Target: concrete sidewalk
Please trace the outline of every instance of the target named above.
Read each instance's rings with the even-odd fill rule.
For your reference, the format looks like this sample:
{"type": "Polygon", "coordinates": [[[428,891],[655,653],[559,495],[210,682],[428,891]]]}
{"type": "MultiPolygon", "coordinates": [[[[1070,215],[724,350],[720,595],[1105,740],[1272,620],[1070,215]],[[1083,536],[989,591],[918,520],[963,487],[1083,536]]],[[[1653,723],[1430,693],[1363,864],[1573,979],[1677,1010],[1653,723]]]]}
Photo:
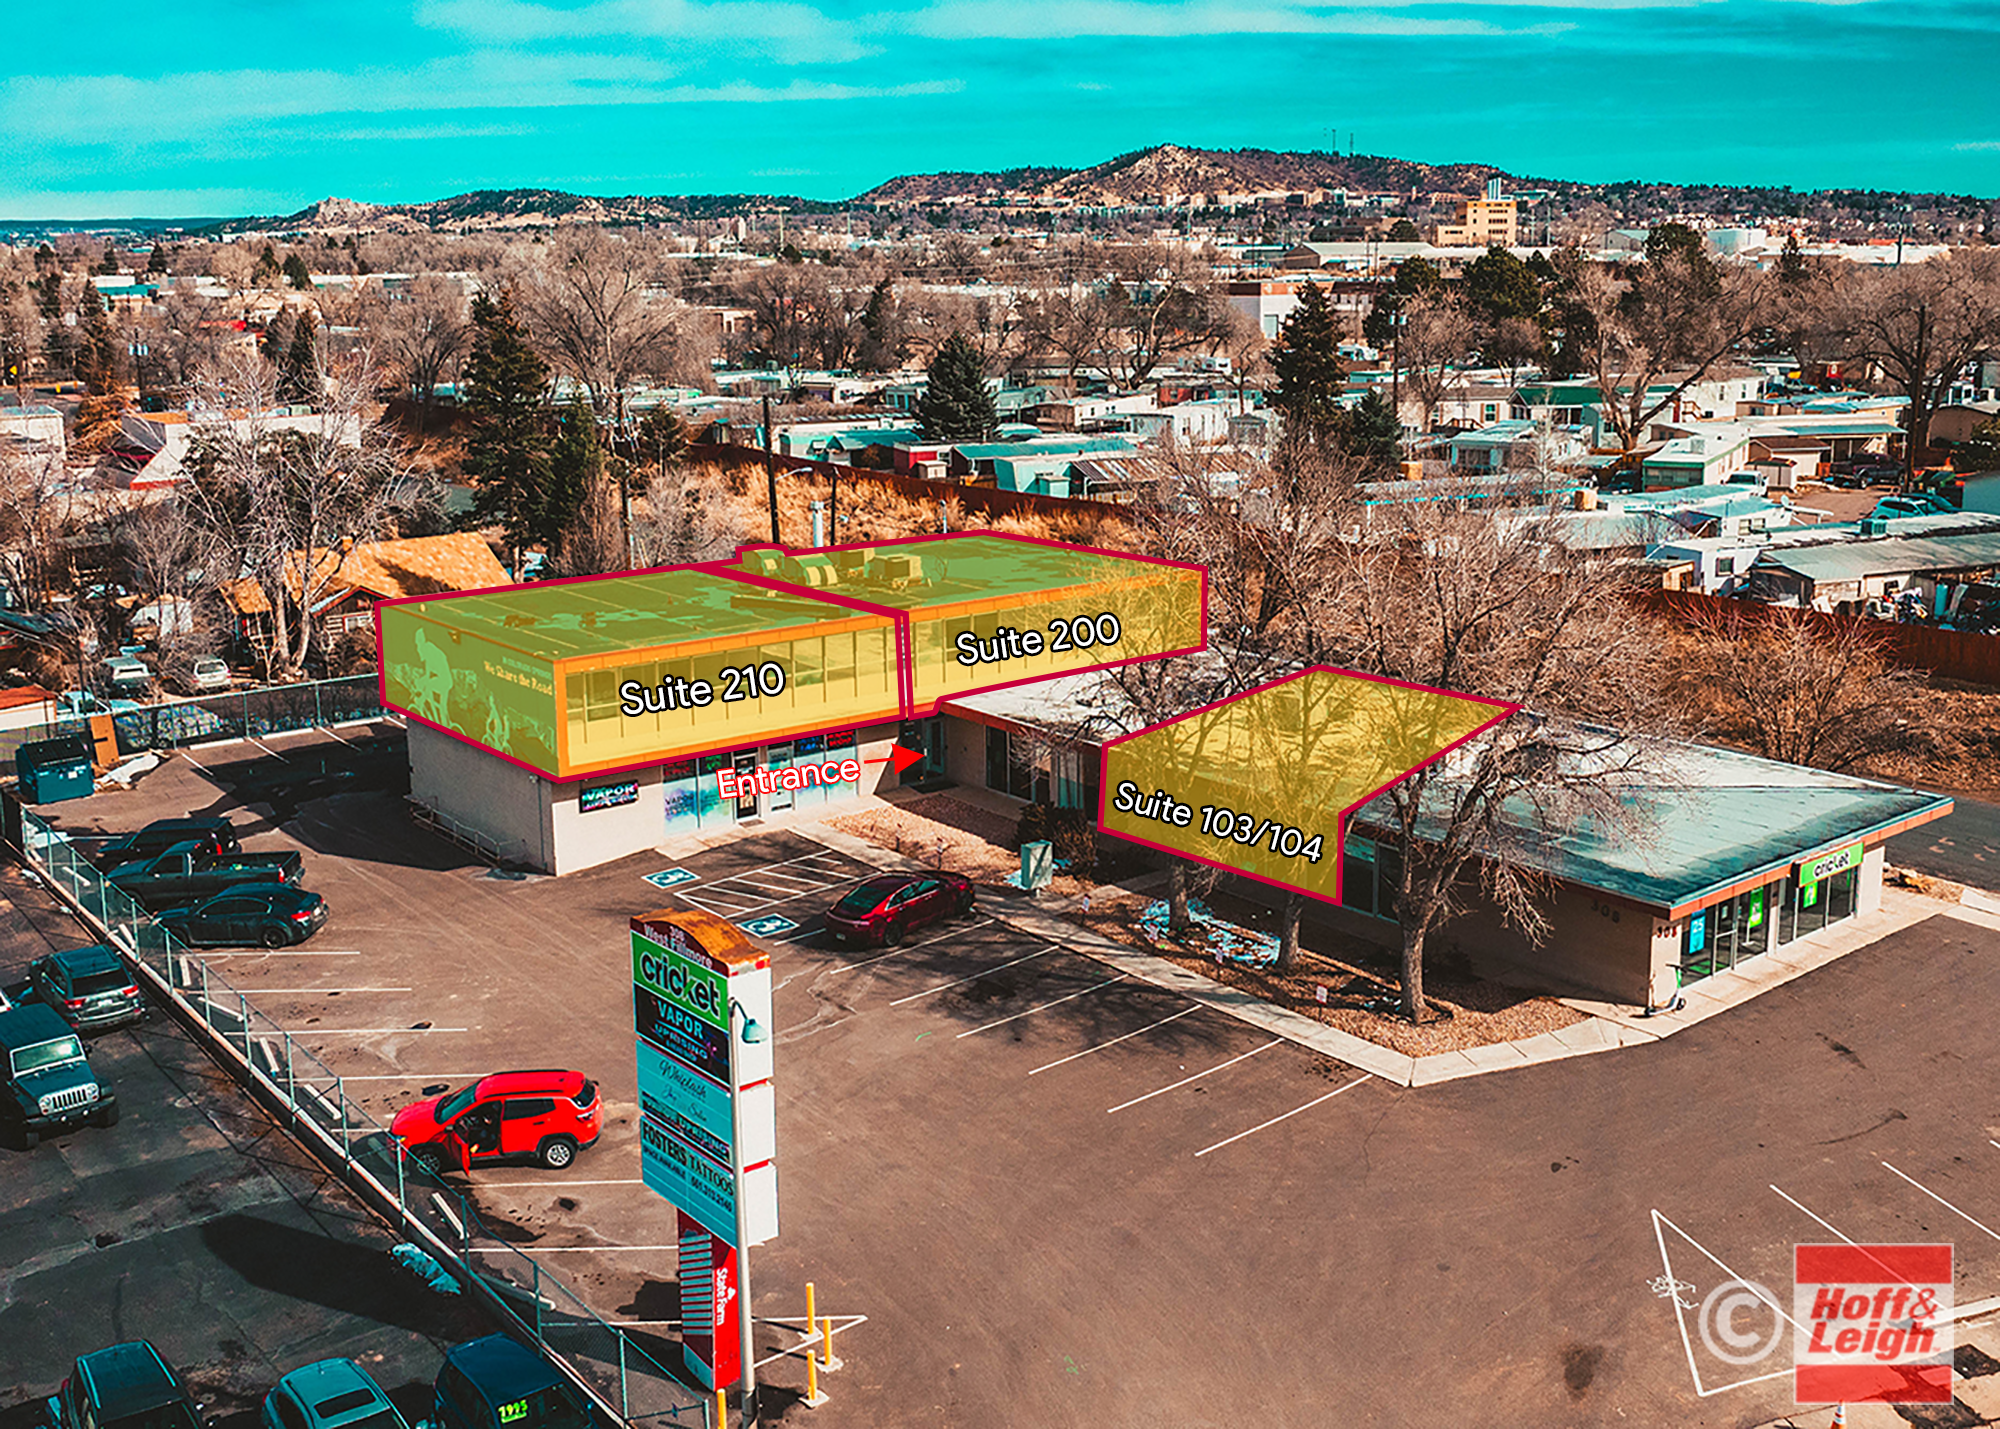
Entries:
{"type": "MultiPolygon", "coordinates": [[[[1886,886],[1881,909],[1843,922],[1682,990],[1683,1009],[1648,1017],[1632,1006],[1575,998],[1559,999],[1590,1020],[1528,1038],[1418,1057],[1395,1052],[1076,925],[1056,907],[1037,906],[1026,898],[983,901],[982,909],[1002,922],[1082,953],[1130,975],[1398,1085],[1421,1086],[1658,1041],[1930,917],[1945,916],[2000,930],[2000,898],[1955,904],[1886,886]]],[[[914,870],[926,865],[816,822],[801,822],[789,829],[871,866],[889,870],[914,870]]],[[[1144,891],[1167,876],[1161,873],[1132,881],[1127,891],[1144,891]]]]}

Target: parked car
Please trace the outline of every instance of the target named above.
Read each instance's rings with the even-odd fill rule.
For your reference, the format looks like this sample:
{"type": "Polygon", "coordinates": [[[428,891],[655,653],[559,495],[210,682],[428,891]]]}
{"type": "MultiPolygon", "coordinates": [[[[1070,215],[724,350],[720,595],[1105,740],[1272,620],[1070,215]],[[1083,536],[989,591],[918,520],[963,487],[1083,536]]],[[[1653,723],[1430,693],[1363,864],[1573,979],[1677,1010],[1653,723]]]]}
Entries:
{"type": "Polygon", "coordinates": [[[498,1334],[452,1347],[444,1353],[444,1362],[435,1381],[432,1420],[437,1429],[589,1429],[594,1421],[586,1400],[576,1388],[540,1354],[498,1334]]]}
{"type": "Polygon", "coordinates": [[[255,853],[245,852],[211,853],[195,840],[176,845],[151,859],[113,866],[106,874],[106,879],[151,912],[192,904],[243,884],[280,884],[302,886],[303,862],[299,852],[255,853]]]}
{"type": "Polygon", "coordinates": [[[233,677],[226,661],[218,657],[197,657],[192,663],[184,682],[190,693],[201,694],[228,690],[233,685],[233,677]]]}
{"type": "Polygon", "coordinates": [[[244,946],[256,944],[273,949],[303,942],[323,928],[327,917],[326,901],[317,893],[279,884],[256,884],[237,887],[194,906],[168,910],[157,915],[156,922],[176,938],[192,946],[244,946]]]}
{"type": "Polygon", "coordinates": [[[6,1083],[0,1099],[0,1117],[11,1123],[23,1149],[32,1149],[42,1137],[56,1135],[88,1122],[101,1127],[114,1126],[119,1117],[115,1091],[95,1074],[77,1034],[52,1008],[31,1002],[0,1013],[0,1054],[4,1054],[6,1083]]]}
{"type": "Polygon", "coordinates": [[[97,944],[50,953],[29,966],[30,984],[35,996],[80,1032],[104,1031],[138,1022],[145,1017],[147,1008],[134,977],[111,947],[97,944]]]}
{"type": "Polygon", "coordinates": [[[225,817],[190,817],[156,820],[138,831],[101,846],[95,855],[99,867],[110,868],[155,857],[181,844],[193,842],[201,852],[213,854],[236,854],[243,848],[233,824],[225,817]]]}
{"type": "Polygon", "coordinates": [[[180,1377],[148,1341],[136,1341],[113,1345],[78,1358],[48,1406],[53,1429],[203,1429],[200,1407],[194,1401],[180,1377]]]}
{"type": "Polygon", "coordinates": [[[553,1170],[570,1165],[578,1151],[595,1143],[601,1131],[601,1107],[597,1085],[578,1070],[533,1070],[492,1074],[456,1091],[440,1088],[396,1114],[389,1129],[414,1157],[433,1170],[466,1169],[481,1163],[531,1159],[553,1170]]]}
{"type": "Polygon", "coordinates": [[[141,658],[125,655],[108,657],[103,663],[105,682],[111,693],[127,695],[142,694],[149,690],[153,681],[153,672],[141,658]]]}
{"type": "Polygon", "coordinates": [[[1859,468],[1854,473],[1857,485],[1863,487],[1887,486],[1892,487],[1900,484],[1904,473],[1901,467],[1887,465],[1872,465],[1859,468]]]}
{"type": "Polygon", "coordinates": [[[825,924],[834,943],[844,945],[895,945],[918,929],[937,920],[970,912],[975,907],[975,891],[967,876],[940,870],[917,873],[886,873],[868,879],[835,902],[825,914],[825,924]]]}
{"type": "Polygon", "coordinates": [[[1868,515],[1872,518],[1890,518],[1953,513],[1954,509],[1941,498],[1926,491],[1881,497],[1868,515]]]}
{"type": "Polygon", "coordinates": [[[404,1419],[374,1379],[352,1359],[324,1359],[286,1374],[264,1398],[261,1415],[262,1429],[409,1429],[404,1419]]]}

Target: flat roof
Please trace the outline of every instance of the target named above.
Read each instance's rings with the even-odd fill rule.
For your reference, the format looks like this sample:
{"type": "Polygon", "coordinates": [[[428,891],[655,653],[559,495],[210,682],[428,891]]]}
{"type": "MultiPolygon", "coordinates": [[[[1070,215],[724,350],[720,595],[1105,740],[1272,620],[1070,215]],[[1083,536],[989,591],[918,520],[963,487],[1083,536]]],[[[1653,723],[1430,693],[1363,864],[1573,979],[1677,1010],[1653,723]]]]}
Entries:
{"type": "MultiPolygon", "coordinates": [[[[1099,583],[1126,583],[1155,563],[1133,556],[1108,554],[1085,548],[981,534],[970,534],[943,539],[902,541],[817,551],[784,552],[797,560],[839,556],[842,551],[866,552],[870,564],[904,556],[921,562],[921,581],[891,583],[844,569],[837,583],[824,587],[828,593],[910,612],[1025,595],[1054,596],[1067,587],[1099,583]]],[[[758,554],[775,548],[751,546],[742,553],[741,569],[751,570],[758,554]]]]}
{"type": "Polygon", "coordinates": [[[716,572],[684,569],[518,586],[403,604],[403,612],[549,662],[827,623],[859,614],[827,603],[760,587],[716,572]]]}
{"type": "MultiPolygon", "coordinates": [[[[1621,814],[1613,826],[1583,810],[1552,827],[1523,801],[1510,801],[1503,815],[1509,827],[1507,861],[1577,884],[1670,912],[1695,907],[1758,874],[1778,874],[1799,860],[1910,822],[1922,822],[1950,811],[1951,798],[1861,777],[1791,765],[1720,747],[1644,738],[1625,742],[1638,758],[1604,770],[1603,784],[1616,792],[1621,814]]],[[[1353,817],[1356,827],[1394,828],[1395,814],[1385,797],[1365,806],[1353,817]]]]}

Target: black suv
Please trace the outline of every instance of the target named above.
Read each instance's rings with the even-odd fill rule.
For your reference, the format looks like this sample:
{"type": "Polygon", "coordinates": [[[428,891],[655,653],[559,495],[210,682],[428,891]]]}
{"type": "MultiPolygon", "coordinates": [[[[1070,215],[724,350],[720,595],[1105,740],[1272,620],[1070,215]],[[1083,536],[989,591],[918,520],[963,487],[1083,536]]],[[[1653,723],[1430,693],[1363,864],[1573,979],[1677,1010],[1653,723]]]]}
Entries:
{"type": "Polygon", "coordinates": [[[199,1410],[181,1380],[148,1341],[117,1344],[80,1357],[48,1406],[54,1429],[204,1429],[199,1410]]]}
{"type": "Polygon", "coordinates": [[[183,817],[156,821],[133,833],[100,847],[94,858],[100,868],[112,868],[121,864],[149,860],[184,842],[196,843],[199,852],[211,854],[233,854],[241,852],[241,843],[234,826],[228,819],[219,817],[183,817]]]}
{"type": "Polygon", "coordinates": [[[450,1348],[436,1380],[432,1422],[436,1429],[591,1429],[594,1419],[581,1393],[540,1355],[505,1336],[497,1334],[450,1348]]]}
{"type": "Polygon", "coordinates": [[[24,1150],[33,1148],[43,1136],[59,1134],[89,1121],[101,1127],[114,1126],[118,1118],[118,1102],[110,1085],[99,1080],[90,1065],[78,1034],[52,1009],[40,1004],[28,1004],[0,1013],[0,1118],[12,1124],[24,1150]]]}

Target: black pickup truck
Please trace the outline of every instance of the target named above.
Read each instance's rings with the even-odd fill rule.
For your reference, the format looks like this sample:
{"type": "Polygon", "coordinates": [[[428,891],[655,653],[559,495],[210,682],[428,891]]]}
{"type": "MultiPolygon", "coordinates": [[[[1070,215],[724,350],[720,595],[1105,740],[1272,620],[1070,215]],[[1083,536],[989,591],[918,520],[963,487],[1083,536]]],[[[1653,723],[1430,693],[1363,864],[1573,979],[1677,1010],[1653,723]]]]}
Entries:
{"type": "Polygon", "coordinates": [[[213,852],[198,841],[178,844],[150,859],[123,864],[106,872],[106,879],[151,912],[194,904],[237,885],[283,883],[297,888],[303,883],[303,863],[300,853],[213,852]]]}

